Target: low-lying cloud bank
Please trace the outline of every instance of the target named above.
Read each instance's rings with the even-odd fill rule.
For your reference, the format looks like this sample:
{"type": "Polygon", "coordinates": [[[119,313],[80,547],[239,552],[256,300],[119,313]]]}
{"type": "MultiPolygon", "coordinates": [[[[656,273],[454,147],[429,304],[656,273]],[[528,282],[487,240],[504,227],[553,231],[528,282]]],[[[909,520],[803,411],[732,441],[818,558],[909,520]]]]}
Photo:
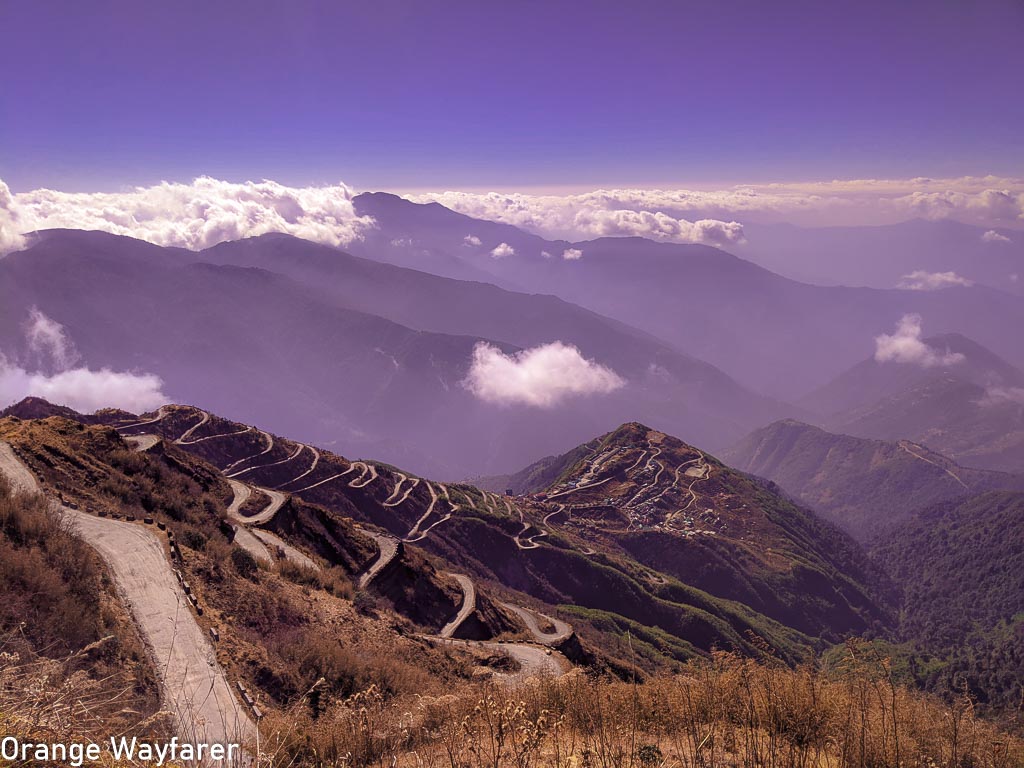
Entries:
{"type": "Polygon", "coordinates": [[[352,203],[353,191],[345,185],[299,188],[288,187],[271,181],[236,183],[201,177],[188,184],[167,182],[116,193],[69,193],[43,189],[14,194],[0,180],[0,254],[22,247],[24,232],[53,228],[100,230],[145,240],[159,245],[183,247],[198,250],[222,242],[279,231],[330,245],[345,245],[361,237],[364,230],[374,225],[371,217],[358,217],[352,203]]]}
{"type": "MultiPolygon", "coordinates": [[[[993,227],[1024,228],[1024,179],[988,176],[945,179],[871,179],[798,183],[738,185],[715,189],[606,189],[567,195],[447,191],[407,195],[412,201],[440,203],[459,212],[482,219],[512,224],[543,236],[575,240],[606,236],[641,236],[662,241],[733,247],[745,242],[744,223],[790,223],[810,226],[894,223],[916,217],[958,220],[986,227],[983,239],[994,244],[1009,238],[993,227]]],[[[14,193],[0,180],[0,255],[24,246],[23,233],[50,228],[97,229],[161,244],[200,249],[225,241],[272,232],[284,232],[322,243],[343,246],[360,238],[375,221],[357,215],[352,202],[355,192],[344,184],[316,187],[290,187],[271,181],[234,183],[203,176],[189,183],[170,182],[113,193],[69,193],[45,189],[14,193]]],[[[480,238],[468,233],[464,243],[474,247],[480,238]]]]}
{"type": "Polygon", "coordinates": [[[83,413],[92,413],[102,408],[115,407],[138,413],[151,410],[167,402],[162,380],[156,375],[114,371],[104,368],[96,371],[83,366],[75,367],[81,358],[63,326],[34,307],[24,327],[28,356],[26,361],[13,361],[0,352],[0,409],[32,395],[53,403],[66,406],[83,413]]]}
{"type": "Polygon", "coordinates": [[[908,314],[903,316],[897,325],[896,331],[892,334],[881,334],[875,338],[876,348],[874,359],[880,363],[890,362],[917,365],[924,368],[953,365],[964,361],[964,355],[947,350],[943,351],[932,348],[922,340],[922,318],[915,314],[908,314]]]}
{"type": "Polygon", "coordinates": [[[741,243],[745,237],[741,222],[792,223],[810,226],[884,224],[920,217],[933,220],[949,218],[984,226],[1024,226],[1024,179],[987,176],[944,179],[919,178],[899,180],[871,179],[798,183],[740,185],[717,189],[606,189],[567,195],[480,193],[453,191],[422,193],[407,196],[414,201],[439,203],[467,215],[516,225],[542,235],[572,239],[610,235],[638,235],[662,240],[727,245],[741,243]]]}
{"type": "Polygon", "coordinates": [[[485,342],[478,343],[474,349],[469,373],[464,384],[475,396],[484,401],[502,405],[522,404],[542,408],[552,407],[571,397],[609,393],[625,386],[625,381],[614,371],[594,361],[584,358],[577,347],[557,341],[507,355],[498,348],[485,342]]]}
{"type": "Polygon", "coordinates": [[[898,285],[899,288],[911,290],[928,291],[954,287],[969,287],[974,284],[972,280],[963,277],[952,271],[942,272],[929,272],[922,270],[918,270],[904,276],[898,285]]]}

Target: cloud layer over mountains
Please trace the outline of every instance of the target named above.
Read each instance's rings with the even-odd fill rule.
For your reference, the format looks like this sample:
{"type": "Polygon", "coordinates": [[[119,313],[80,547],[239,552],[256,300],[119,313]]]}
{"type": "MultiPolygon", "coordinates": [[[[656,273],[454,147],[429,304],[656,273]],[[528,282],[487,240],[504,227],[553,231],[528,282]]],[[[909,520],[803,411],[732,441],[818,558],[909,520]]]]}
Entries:
{"type": "Polygon", "coordinates": [[[234,183],[202,176],[189,184],[163,182],[151,187],[140,187],[116,193],[69,193],[43,189],[12,195],[0,180],[0,252],[7,252],[20,245],[19,234],[41,229],[60,228],[99,230],[141,239],[160,245],[202,249],[221,242],[273,232],[284,232],[313,241],[342,246],[357,238],[373,220],[357,216],[352,203],[353,191],[343,184],[324,187],[291,188],[271,181],[234,183]]]}
{"type": "MultiPolygon", "coordinates": [[[[609,236],[640,236],[661,241],[733,247],[745,241],[743,222],[785,222],[806,225],[890,223],[917,217],[932,219],[950,218],[985,226],[1024,227],[1024,180],[989,176],[948,179],[870,180],[744,185],[708,190],[666,189],[614,189],[564,195],[451,191],[408,195],[414,202],[434,201],[472,217],[512,224],[545,236],[575,240],[609,236]]],[[[318,187],[290,187],[271,181],[237,183],[202,177],[188,183],[167,182],[115,192],[72,193],[43,189],[13,194],[0,179],[0,254],[22,247],[24,232],[52,228],[95,229],[142,239],[156,244],[201,249],[221,242],[272,232],[284,232],[321,243],[342,246],[359,239],[374,223],[373,218],[357,215],[353,204],[354,190],[343,184],[318,187]]],[[[1008,237],[992,230],[983,237],[990,242],[1005,242],[1008,237]]],[[[515,255],[501,250],[496,258],[515,255]]]]}

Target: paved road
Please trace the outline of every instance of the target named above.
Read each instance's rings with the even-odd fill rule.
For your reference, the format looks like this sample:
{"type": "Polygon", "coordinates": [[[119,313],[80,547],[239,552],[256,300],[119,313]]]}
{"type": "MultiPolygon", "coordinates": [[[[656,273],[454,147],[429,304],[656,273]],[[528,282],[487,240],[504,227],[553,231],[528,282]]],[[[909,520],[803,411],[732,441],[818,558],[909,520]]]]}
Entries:
{"type": "Polygon", "coordinates": [[[257,487],[258,490],[268,496],[270,500],[266,507],[254,515],[249,517],[243,517],[244,522],[251,525],[262,524],[270,521],[282,507],[286,500],[286,495],[280,492],[264,487],[257,487]]]}
{"type": "Polygon", "coordinates": [[[136,435],[123,436],[125,441],[132,445],[133,449],[139,452],[147,451],[157,445],[161,440],[160,436],[153,434],[140,434],[136,435]]]}
{"type": "Polygon", "coordinates": [[[537,641],[546,645],[553,645],[563,641],[572,635],[573,630],[571,626],[565,622],[550,616],[540,614],[520,606],[509,603],[498,603],[503,607],[517,614],[524,622],[537,641]],[[554,632],[546,632],[542,630],[538,621],[538,617],[542,618],[554,626],[554,632]]]}
{"type": "MultiPolygon", "coordinates": [[[[63,513],[73,524],[84,540],[98,552],[105,561],[116,585],[153,654],[162,683],[164,704],[174,715],[181,739],[211,743],[245,742],[255,737],[255,727],[242,706],[236,701],[223,671],[217,662],[213,649],[193,615],[183,591],[174,575],[160,539],[151,530],[141,525],[100,518],[63,507],[63,513]]],[[[38,487],[33,476],[14,454],[9,444],[0,441],[0,470],[22,491],[37,491],[38,487]]]]}
{"type": "Polygon", "coordinates": [[[451,619],[440,632],[441,638],[451,638],[464,621],[476,610],[476,595],[474,582],[467,576],[458,574],[447,574],[458,580],[463,592],[463,599],[462,604],[456,616],[451,619]]]}
{"type": "Polygon", "coordinates": [[[360,576],[358,584],[359,589],[365,589],[388,564],[397,556],[399,541],[393,537],[369,531],[363,531],[377,542],[380,552],[378,557],[368,569],[360,576]]]}
{"type": "Polygon", "coordinates": [[[269,547],[277,548],[284,553],[284,558],[294,562],[306,568],[317,571],[323,570],[318,564],[305,554],[285,541],[275,534],[263,529],[254,529],[248,533],[254,536],[269,547]]]}

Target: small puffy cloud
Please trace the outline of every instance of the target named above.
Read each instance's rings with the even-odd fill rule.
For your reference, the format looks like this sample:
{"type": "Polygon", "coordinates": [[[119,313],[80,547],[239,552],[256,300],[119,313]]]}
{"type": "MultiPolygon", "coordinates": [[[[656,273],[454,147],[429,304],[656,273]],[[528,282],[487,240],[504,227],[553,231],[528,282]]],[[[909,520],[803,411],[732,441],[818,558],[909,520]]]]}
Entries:
{"type": "Polygon", "coordinates": [[[482,243],[481,238],[471,234],[469,234],[464,237],[463,241],[463,245],[470,247],[479,247],[482,243]]]}
{"type": "Polygon", "coordinates": [[[101,408],[115,407],[141,414],[169,401],[162,391],[163,381],[156,375],[113,371],[106,368],[95,370],[76,365],[81,357],[62,325],[34,306],[23,329],[31,360],[17,364],[0,352],[0,408],[30,396],[40,397],[58,405],[64,405],[83,413],[91,413],[101,408]]]}
{"type": "Polygon", "coordinates": [[[548,259],[552,258],[552,254],[546,250],[542,250],[541,252],[541,256],[546,259],[548,259]]]}
{"type": "Polygon", "coordinates": [[[503,242],[490,251],[490,255],[494,258],[499,259],[515,255],[515,249],[510,245],[504,242],[503,242]]]}
{"type": "Polygon", "coordinates": [[[504,405],[521,404],[544,408],[552,407],[570,397],[613,392],[625,385],[625,381],[611,369],[583,357],[577,347],[557,341],[507,355],[498,348],[485,342],[478,343],[473,351],[469,373],[463,384],[477,397],[487,402],[504,405]]]}
{"type": "Polygon", "coordinates": [[[562,258],[569,261],[578,260],[583,257],[583,250],[574,248],[570,248],[564,250],[562,254],[562,258]]]}
{"type": "Polygon", "coordinates": [[[64,327],[34,306],[30,311],[29,319],[24,328],[25,337],[30,351],[41,365],[59,371],[65,370],[79,361],[80,357],[73,343],[67,335],[64,327]]]}
{"type": "Polygon", "coordinates": [[[898,286],[903,289],[923,291],[929,291],[955,287],[968,287],[973,285],[973,281],[963,277],[952,271],[944,272],[929,272],[922,270],[918,270],[904,276],[898,286]]]}
{"type": "Polygon", "coordinates": [[[903,316],[897,325],[896,331],[892,334],[881,334],[875,338],[876,349],[874,359],[880,363],[892,362],[917,365],[924,368],[947,366],[962,362],[966,358],[959,353],[937,350],[927,345],[922,339],[922,318],[915,314],[908,314],[903,316]]]}
{"type": "Polygon", "coordinates": [[[188,184],[167,182],[116,193],[71,193],[42,189],[12,195],[0,181],[0,251],[12,249],[9,230],[18,233],[51,228],[98,230],[145,240],[159,245],[176,246],[197,250],[223,242],[277,231],[340,247],[362,237],[364,231],[376,225],[372,218],[357,216],[352,200],[354,192],[343,184],[321,187],[291,188],[272,181],[236,183],[201,177],[188,184]]]}
{"type": "Polygon", "coordinates": [[[1011,238],[1000,233],[994,230],[988,230],[982,234],[981,239],[984,242],[1011,242],[1011,238]]]}

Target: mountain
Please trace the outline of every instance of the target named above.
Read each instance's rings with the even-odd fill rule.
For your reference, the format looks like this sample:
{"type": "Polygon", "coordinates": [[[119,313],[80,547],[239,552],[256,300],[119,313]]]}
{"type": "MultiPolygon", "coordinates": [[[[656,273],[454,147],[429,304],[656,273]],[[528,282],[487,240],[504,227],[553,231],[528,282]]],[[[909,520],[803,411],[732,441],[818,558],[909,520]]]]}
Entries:
{"type": "Polygon", "coordinates": [[[697,448],[639,424],[629,424],[560,456],[549,457],[512,476],[497,479],[515,490],[557,505],[551,516],[576,527],[588,540],[619,548],[646,566],[722,598],[743,602],[779,621],[813,633],[811,627],[825,625],[838,634],[865,630],[883,620],[884,611],[875,600],[875,590],[880,589],[876,574],[852,541],[807,510],[800,508],[768,486],[730,468],[697,448]]]}
{"type": "Polygon", "coordinates": [[[805,504],[862,542],[875,538],[910,518],[918,509],[938,502],[995,489],[1024,490],[1024,476],[965,468],[925,447],[906,440],[892,441],[873,440],[831,433],[810,425],[790,420],[782,420],[755,431],[723,454],[723,458],[739,469],[771,480],[805,504]]]}
{"type": "Polygon", "coordinates": [[[821,420],[831,431],[884,440],[908,439],[923,444],[967,466],[1018,473],[1024,470],[1024,374],[984,347],[957,333],[927,338],[924,343],[939,362],[927,365],[866,359],[801,401],[803,406],[823,414],[821,420]]]}
{"type": "Polygon", "coordinates": [[[788,224],[743,223],[747,242],[738,247],[737,254],[781,275],[812,284],[893,288],[906,281],[905,277],[915,272],[940,273],[952,272],[961,278],[1020,295],[1024,290],[1024,233],[1019,230],[991,230],[951,220],[914,220],[881,226],[800,227],[788,224]]]}
{"type": "Polygon", "coordinates": [[[934,660],[917,673],[929,687],[949,691],[965,690],[988,711],[1015,711],[1020,705],[1024,669],[1024,493],[990,492],[936,503],[878,541],[872,553],[900,585],[903,591],[900,630],[901,638],[934,660]]]}
{"type": "Polygon", "coordinates": [[[95,232],[55,231],[37,235],[28,249],[0,260],[0,347],[9,361],[28,367],[34,356],[24,328],[34,309],[61,325],[87,367],[156,373],[170,396],[325,445],[341,440],[350,449],[451,478],[523,464],[538,453],[556,451],[625,420],[642,417],[667,428],[684,429],[714,446],[736,438],[763,420],[784,415],[784,407],[747,391],[712,366],[683,354],[647,334],[555,298],[514,293],[481,283],[461,282],[367,260],[285,236],[270,236],[227,244],[198,254],[95,232]],[[486,343],[505,356],[555,341],[577,345],[583,358],[612,369],[625,384],[617,392],[574,397],[557,408],[491,403],[474,396],[464,385],[477,344],[486,343]]]}
{"type": "Polygon", "coordinates": [[[889,331],[907,313],[921,314],[930,333],[964,333],[1016,363],[1024,363],[1024,341],[1010,329],[1024,326],[1024,298],[980,285],[939,290],[889,290],[810,285],[787,279],[721,249],[707,246],[658,242],[635,237],[606,237],[583,242],[548,241],[508,225],[480,221],[435,204],[421,205],[379,193],[354,199],[359,212],[374,216],[380,232],[371,239],[352,246],[359,255],[410,264],[426,270],[441,269],[440,260],[465,263],[492,276],[492,281],[557,296],[648,332],[717,367],[755,390],[787,401],[824,384],[872,351],[875,336],[889,331]],[[480,240],[480,245],[466,245],[467,235],[480,240]],[[577,259],[562,258],[566,251],[579,252],[577,259]],[[386,240],[386,252],[376,250],[386,240]]]}
{"type": "MultiPolygon", "coordinates": [[[[719,507],[719,520],[737,532],[746,517],[764,541],[745,539],[754,563],[736,562],[738,576],[755,575],[765,562],[814,590],[790,606],[808,618],[828,612],[827,637],[859,613],[849,610],[859,591],[851,576],[817,570],[832,562],[855,574],[864,557],[847,540],[754,483],[671,438],[631,423],[592,443],[586,455],[563,462],[566,475],[549,490],[551,499],[501,498],[464,485],[437,483],[376,462],[355,461],[184,406],[167,406],[142,418],[109,410],[87,418],[33,400],[0,417],[0,562],[3,579],[4,708],[11,721],[8,736],[38,750],[78,737],[105,744],[111,732],[162,745],[212,738],[299,766],[324,763],[393,764],[503,762],[498,750],[515,749],[515,763],[538,764],[555,752],[581,762],[609,747],[652,764],[661,752],[655,743],[635,744],[636,711],[661,712],[664,742],[688,751],[697,732],[696,757],[705,763],[813,762],[812,756],[896,764],[892,742],[917,745],[924,758],[942,764],[952,742],[971,764],[984,764],[995,742],[1013,765],[1024,755],[1024,744],[972,713],[910,690],[890,676],[880,697],[878,672],[890,668],[871,654],[882,641],[852,641],[840,662],[818,669],[808,654],[826,644],[738,603],[723,600],[642,565],[613,545],[623,526],[591,500],[604,487],[625,518],[638,491],[648,511],[673,507],[681,489],[659,483],[644,459],[687,461],[689,496],[719,507]],[[784,723],[814,722],[814,733],[768,738],[763,725],[780,716],[778,701],[785,701],[784,723]],[[513,580],[549,595],[580,595],[576,605],[559,605],[508,587],[513,580]],[[419,535],[391,536],[381,525],[405,524],[416,516],[419,535]],[[693,713],[693,701],[728,701],[727,710],[693,713]],[[737,737],[708,750],[707,730],[737,737]],[[71,724],[65,715],[87,705],[90,717],[71,724]],[[957,730],[936,737],[935,723],[954,722],[957,730]],[[595,724],[594,701],[609,705],[595,724]],[[745,511],[733,501],[763,503],[745,511]]],[[[689,555],[705,559],[710,552],[687,549],[690,538],[728,537],[727,529],[714,519],[662,528],[689,555]]]]}
{"type": "MultiPolygon", "coordinates": [[[[883,582],[855,543],[811,514],[684,443],[637,424],[628,424],[591,443],[590,455],[568,466],[542,495],[499,496],[465,484],[439,483],[375,461],[351,460],[305,443],[298,443],[188,407],[169,406],[141,421],[110,414],[123,435],[154,434],[224,471],[230,479],[279,492],[306,505],[383,529],[407,548],[420,547],[475,578],[526,594],[584,622],[618,622],[619,626],[658,627],[672,638],[673,654],[705,653],[717,645],[754,652],[746,633],[761,636],[788,659],[819,641],[884,630],[889,620],[883,582]]],[[[333,559],[332,536],[321,533],[325,518],[294,513],[287,504],[266,525],[280,535],[301,537],[312,552],[333,559]]]]}

